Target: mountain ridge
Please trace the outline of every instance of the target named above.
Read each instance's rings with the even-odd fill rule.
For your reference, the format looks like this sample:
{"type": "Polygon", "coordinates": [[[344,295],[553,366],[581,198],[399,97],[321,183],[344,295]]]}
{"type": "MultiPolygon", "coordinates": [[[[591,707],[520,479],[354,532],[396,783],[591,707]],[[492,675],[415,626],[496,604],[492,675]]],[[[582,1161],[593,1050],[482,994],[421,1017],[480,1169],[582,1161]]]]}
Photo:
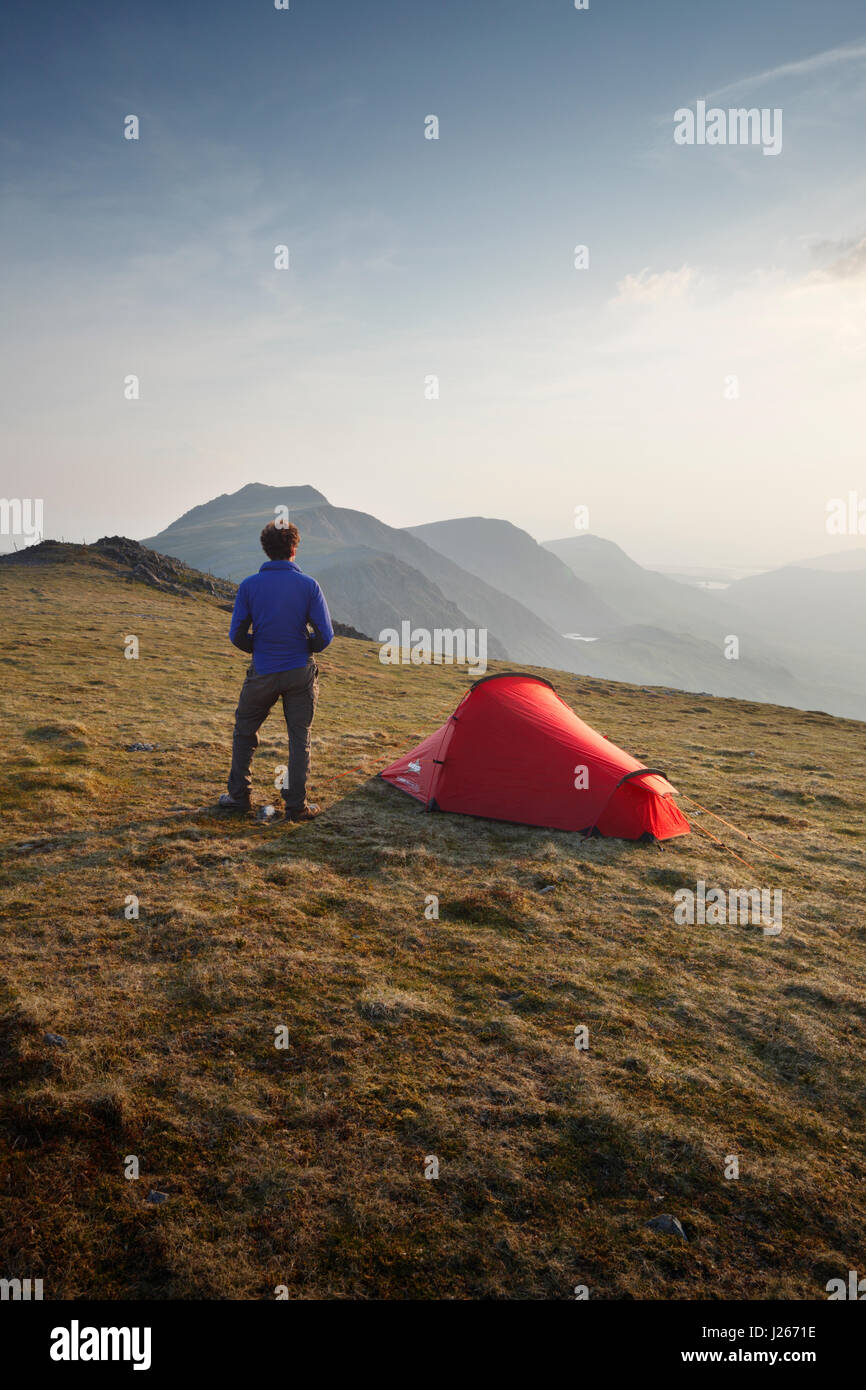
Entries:
{"type": "Polygon", "coordinates": [[[391,527],[369,513],[333,505],[312,485],[276,487],[255,482],[190,510],[144,544],[177,555],[196,568],[237,581],[261,565],[258,531],[284,506],[302,530],[297,562],[329,590],[336,620],[375,635],[406,620],[424,628],[486,628],[490,657],[609,678],[827,710],[845,717],[866,719],[866,661],[845,638],[846,620],[859,572],[836,574],[816,570],[812,590],[796,593],[796,576],[811,572],[794,568],[736,581],[723,591],[705,589],[641,567],[617,543],[588,534],[540,543],[513,523],[490,517],[466,517],[402,528],[391,527]],[[824,623],[818,592],[838,593],[841,614],[824,623]],[[788,609],[810,610],[807,640],[790,620],[783,591],[789,588],[788,609]],[[734,636],[738,647],[733,657],[728,654],[734,636]]]}
{"type": "MultiPolygon", "coordinates": [[[[412,590],[420,594],[426,582],[435,586],[424,608],[424,627],[453,627],[458,609],[462,626],[487,628],[489,649],[510,659],[571,669],[575,663],[570,643],[529,609],[461,568],[426,543],[363,512],[309,501],[301,511],[301,540],[297,563],[316,578],[326,559],[332,576],[339,552],[363,547],[389,555],[416,571],[412,590]]],[[[206,504],[196,511],[194,523],[181,526],[180,519],[143,543],[157,549],[168,547],[199,568],[239,580],[262,563],[257,528],[273,516],[275,506],[282,505],[290,490],[254,485],[256,491],[224,495],[213,526],[203,525],[206,504]]],[[[405,572],[393,566],[379,630],[392,625],[394,613],[416,622],[414,615],[399,607],[405,590],[405,572]]],[[[341,620],[359,627],[370,624],[356,605],[348,577],[341,587],[341,620]]],[[[368,598],[372,587],[367,581],[363,590],[368,598]]]]}

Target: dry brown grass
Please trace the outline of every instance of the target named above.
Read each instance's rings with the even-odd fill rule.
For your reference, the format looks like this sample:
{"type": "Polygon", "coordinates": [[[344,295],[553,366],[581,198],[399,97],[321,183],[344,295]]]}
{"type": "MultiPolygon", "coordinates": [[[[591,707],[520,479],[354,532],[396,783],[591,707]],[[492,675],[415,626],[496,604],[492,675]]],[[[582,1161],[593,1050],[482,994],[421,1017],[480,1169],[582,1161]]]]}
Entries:
{"type": "MultiPolygon", "coordinates": [[[[226,644],[227,615],[212,602],[166,595],[124,582],[82,558],[63,567],[0,569],[4,622],[4,975],[0,998],[2,1275],[43,1278],[46,1297],[263,1298],[285,1283],[293,1297],[568,1297],[579,1282],[600,1298],[820,1298],[827,1280],[864,1267],[863,898],[862,724],[772,707],[553,676],[557,689],[589,722],[778,851],[781,861],[745,846],[755,875],[697,835],[656,848],[426,813],[372,774],[447,717],[469,681],[451,668],[383,668],[371,644],[338,639],[323,657],[312,792],[326,811],[314,824],[271,828],[208,811],[222,787],[243,658],[226,644]],[[774,940],[752,927],[690,928],[673,924],[672,892],[701,878],[723,887],[780,886],[785,894],[785,931],[774,940]],[[682,1218],[688,1244],[646,1230],[645,1220],[664,1210],[682,1218]],[[121,654],[126,633],[142,638],[138,662],[121,654]],[[590,1027],[590,1051],[575,1052],[574,1025],[590,1027]],[[740,1180],[723,1178],[725,1155],[740,1155],[740,1180]],[[425,895],[440,897],[440,920],[424,919],[425,895]],[[440,1179],[424,1180],[424,1156],[439,1157],[440,1179]],[[127,894],[140,897],[139,921],[123,917],[127,894]],[[142,1163],[138,1181],[123,1177],[128,1154],[142,1163]],[[285,1024],[290,1047],[275,1049],[275,1028],[285,1024]],[[145,1201],[151,1188],[170,1194],[164,1206],[145,1201]],[[154,753],[125,751],[135,740],[156,744],[154,753]]],[[[285,761],[282,725],[273,714],[256,759],[262,801],[273,800],[272,769],[285,761]]]]}

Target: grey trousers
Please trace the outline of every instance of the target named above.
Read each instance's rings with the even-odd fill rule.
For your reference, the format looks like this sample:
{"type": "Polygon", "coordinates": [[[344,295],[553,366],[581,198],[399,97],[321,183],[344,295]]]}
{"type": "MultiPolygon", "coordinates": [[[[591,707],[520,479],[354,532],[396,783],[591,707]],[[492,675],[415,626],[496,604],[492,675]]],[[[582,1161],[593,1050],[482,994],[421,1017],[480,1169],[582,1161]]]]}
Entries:
{"type": "Polygon", "coordinates": [[[281,793],[288,809],[295,810],[304,807],[310,762],[310,732],[318,697],[318,667],[312,657],[307,666],[269,674],[256,674],[251,662],[240,696],[235,716],[231,770],[228,781],[228,793],[234,800],[249,800],[252,786],[250,772],[253,755],[258,743],[258,730],[280,697],[287,726],[289,744],[288,783],[281,793]]]}

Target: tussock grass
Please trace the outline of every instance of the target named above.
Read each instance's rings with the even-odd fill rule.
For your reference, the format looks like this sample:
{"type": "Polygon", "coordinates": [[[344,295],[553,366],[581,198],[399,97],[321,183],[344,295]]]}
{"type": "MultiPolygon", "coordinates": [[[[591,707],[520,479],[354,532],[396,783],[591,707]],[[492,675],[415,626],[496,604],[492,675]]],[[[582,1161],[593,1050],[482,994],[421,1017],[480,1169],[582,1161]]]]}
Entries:
{"type": "MultiPolygon", "coordinates": [[[[862,724],[762,705],[552,675],[559,692],[598,730],[668,771],[682,791],[758,836],[779,860],[696,814],[694,835],[659,848],[426,813],[374,776],[379,768],[445,719],[469,684],[454,668],[382,668],[371,644],[338,639],[322,658],[312,793],[325,812],[314,824],[270,827],[217,813],[244,659],[226,643],[227,616],[215,602],[130,586],[86,554],[39,570],[0,567],[4,622],[2,958],[0,993],[0,1273],[43,1278],[47,1297],[263,1298],[285,1283],[294,1297],[567,1297],[583,1282],[596,1298],[821,1298],[826,1280],[864,1265],[864,1089],[859,1056],[864,1020],[862,724]],[[719,887],[783,888],[784,933],[767,939],[757,927],[681,927],[673,922],[673,892],[702,880],[719,887]],[[645,1228],[663,1210],[679,1216],[690,1240],[684,1244],[645,1228]],[[754,871],[698,834],[699,825],[726,839],[754,871]],[[123,659],[126,634],[142,637],[139,661],[123,659]],[[723,1177],[729,1154],[739,1156],[740,1180],[723,1177]],[[577,1026],[589,1029],[589,1051],[574,1048],[577,1026]],[[139,1157],[140,1178],[124,1177],[128,1155],[139,1157]],[[423,1177],[430,1156],[439,1159],[439,1179],[423,1177]],[[162,1206],[146,1202],[151,1188],[169,1193],[162,1206]]],[[[274,768],[286,761],[278,710],[264,730],[255,766],[259,802],[275,801],[274,768]]]]}

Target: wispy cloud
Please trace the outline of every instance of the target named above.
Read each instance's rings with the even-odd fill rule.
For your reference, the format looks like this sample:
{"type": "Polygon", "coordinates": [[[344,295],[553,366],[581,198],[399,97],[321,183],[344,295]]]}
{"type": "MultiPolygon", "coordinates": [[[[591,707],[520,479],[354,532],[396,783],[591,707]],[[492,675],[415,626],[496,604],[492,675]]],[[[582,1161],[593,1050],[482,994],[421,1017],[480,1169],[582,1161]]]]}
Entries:
{"type": "Polygon", "coordinates": [[[761,86],[771,81],[781,81],[788,78],[805,76],[844,64],[866,62],[866,43],[859,43],[837,47],[794,62],[783,64],[756,74],[749,75],[706,94],[706,101],[738,91],[761,86]]]}
{"type": "Polygon", "coordinates": [[[689,295],[695,284],[696,274],[693,268],[684,264],[679,270],[651,273],[647,266],[636,275],[629,274],[617,284],[617,293],[612,303],[619,304],[648,303],[657,304],[672,300],[682,299],[689,295]]]}
{"type": "Polygon", "coordinates": [[[866,272],[866,237],[864,237],[848,253],[834,260],[819,273],[830,278],[846,280],[863,277],[866,272]]]}

